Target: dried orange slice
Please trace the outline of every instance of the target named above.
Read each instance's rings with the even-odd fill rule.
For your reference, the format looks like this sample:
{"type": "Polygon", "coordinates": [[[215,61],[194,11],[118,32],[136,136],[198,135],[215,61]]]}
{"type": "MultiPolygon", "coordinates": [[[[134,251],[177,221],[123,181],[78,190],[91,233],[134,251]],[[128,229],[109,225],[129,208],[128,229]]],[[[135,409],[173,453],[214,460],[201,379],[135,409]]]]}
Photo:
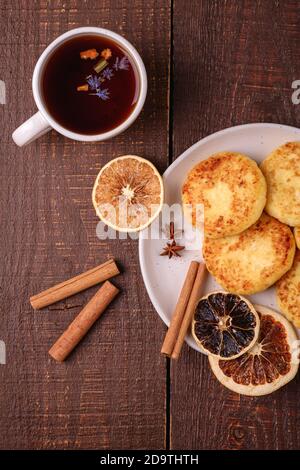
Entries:
{"type": "Polygon", "coordinates": [[[300,250],[296,250],[296,252],[292,268],[281,278],[277,281],[276,286],[276,291],[277,303],[281,311],[289,321],[293,323],[295,327],[300,328],[300,250]]]}
{"type": "Polygon", "coordinates": [[[253,346],[257,339],[259,330],[259,318],[257,312],[249,301],[242,297],[237,295],[224,292],[213,292],[202,298],[197,305],[192,323],[192,333],[195,340],[200,347],[210,355],[223,359],[231,360],[240,356],[253,346]]]}
{"type": "Polygon", "coordinates": [[[218,380],[226,387],[231,390],[240,394],[252,396],[256,396],[269,394],[273,392],[286,384],[294,378],[298,370],[299,364],[299,355],[297,349],[297,335],[291,324],[281,315],[274,311],[261,306],[255,305],[255,307],[260,316],[260,334],[257,342],[251,349],[241,356],[231,361],[221,360],[214,357],[209,357],[209,362],[213,372],[218,380]]]}
{"type": "Polygon", "coordinates": [[[97,214],[104,223],[118,231],[129,232],[136,232],[145,228],[157,217],[162,207],[164,194],[162,178],[158,171],[151,162],[141,157],[131,155],[127,155],[116,158],[107,163],[100,171],[95,182],[92,195],[93,204],[97,214]]]}

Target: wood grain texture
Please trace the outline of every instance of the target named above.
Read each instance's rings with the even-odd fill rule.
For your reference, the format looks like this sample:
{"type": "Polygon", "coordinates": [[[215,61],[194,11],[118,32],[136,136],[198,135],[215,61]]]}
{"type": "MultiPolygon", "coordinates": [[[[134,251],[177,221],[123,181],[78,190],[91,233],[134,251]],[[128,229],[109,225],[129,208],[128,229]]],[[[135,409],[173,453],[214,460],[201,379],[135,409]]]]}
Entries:
{"type": "MultiPolygon", "coordinates": [[[[218,130],[235,125],[250,122],[276,122],[298,126],[300,121],[300,107],[292,104],[292,81],[300,78],[300,37],[299,33],[300,5],[298,1],[277,1],[191,0],[187,9],[185,0],[175,0],[173,15],[173,37],[174,41],[173,62],[174,83],[173,88],[173,158],[199,139],[218,130]]],[[[172,449],[298,449],[300,444],[299,377],[284,388],[269,396],[258,398],[241,397],[222,387],[212,375],[206,357],[186,347],[180,361],[171,368],[171,427],[170,436],[172,449]]]]}
{"type": "Polygon", "coordinates": [[[0,244],[1,256],[1,277],[0,338],[5,341],[7,349],[7,366],[0,366],[0,448],[7,449],[75,449],[79,448],[118,449],[163,448],[165,444],[165,362],[159,353],[164,331],[162,323],[158,321],[142,283],[138,261],[137,242],[130,240],[99,240],[96,235],[97,220],[92,206],[91,195],[94,180],[101,166],[113,157],[128,153],[136,154],[150,159],[162,172],[168,163],[168,90],[170,12],[169,1],[163,2],[153,0],[51,1],[1,1],[0,79],[5,81],[7,89],[7,105],[0,106],[1,120],[0,198],[2,223],[0,244]],[[145,61],[149,82],[149,92],[143,113],[129,130],[111,141],[97,144],[74,142],[52,132],[21,150],[11,140],[11,132],[36,110],[31,89],[31,78],[35,62],[46,45],[66,30],[83,25],[107,27],[125,36],[137,47],[145,61]],[[123,291],[64,364],[58,364],[48,356],[47,350],[96,291],[96,287],[38,312],[31,310],[29,296],[105,261],[114,256],[125,273],[113,281],[123,291]]]}

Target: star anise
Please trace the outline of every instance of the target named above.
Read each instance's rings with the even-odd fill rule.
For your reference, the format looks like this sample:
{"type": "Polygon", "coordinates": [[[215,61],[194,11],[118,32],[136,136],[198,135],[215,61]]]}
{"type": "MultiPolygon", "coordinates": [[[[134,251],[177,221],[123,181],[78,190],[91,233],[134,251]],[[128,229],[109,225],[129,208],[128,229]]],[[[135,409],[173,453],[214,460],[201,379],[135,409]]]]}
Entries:
{"type": "Polygon", "coordinates": [[[177,245],[177,244],[174,238],[174,222],[170,222],[170,242],[168,242],[164,248],[162,253],[160,253],[160,256],[168,256],[169,260],[172,256],[179,257],[180,257],[179,251],[180,251],[184,250],[184,246],[177,245]]]}

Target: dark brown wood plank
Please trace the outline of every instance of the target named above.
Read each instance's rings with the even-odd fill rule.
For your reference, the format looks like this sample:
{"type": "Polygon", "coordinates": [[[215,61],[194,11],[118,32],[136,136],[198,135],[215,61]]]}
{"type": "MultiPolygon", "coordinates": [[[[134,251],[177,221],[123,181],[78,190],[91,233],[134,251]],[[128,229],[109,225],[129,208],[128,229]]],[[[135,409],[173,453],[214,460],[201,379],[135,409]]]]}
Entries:
{"type": "MultiPolygon", "coordinates": [[[[299,126],[300,106],[293,105],[291,99],[291,82],[300,78],[300,40],[299,29],[300,5],[298,1],[206,0],[192,0],[187,3],[183,0],[174,0],[174,83],[173,158],[179,156],[182,151],[201,138],[220,129],[243,123],[265,121],[299,126]]],[[[180,360],[171,370],[171,449],[298,449],[300,444],[299,377],[286,387],[269,396],[258,398],[239,397],[221,386],[215,379],[209,369],[207,358],[186,347],[180,360]]]]}
{"type": "Polygon", "coordinates": [[[0,79],[5,81],[7,88],[7,104],[0,107],[2,132],[1,136],[0,183],[1,198],[1,306],[0,339],[5,341],[7,349],[7,365],[0,365],[0,448],[101,448],[165,448],[165,363],[158,353],[164,333],[163,325],[158,321],[142,283],[138,261],[137,242],[130,240],[100,241],[96,235],[97,222],[91,202],[91,190],[100,166],[112,158],[127,153],[137,154],[151,159],[162,172],[168,164],[168,86],[170,2],[131,0],[45,1],[1,1],[0,79]],[[11,132],[36,110],[31,91],[31,78],[35,62],[46,45],[64,31],[82,25],[107,27],[125,36],[137,47],[145,61],[149,82],[149,93],[143,113],[130,130],[109,142],[93,144],[73,142],[53,132],[24,148],[18,149],[11,140],[11,132]],[[34,312],[29,305],[29,296],[96,265],[114,256],[125,272],[114,281],[122,289],[122,293],[66,362],[58,365],[47,354],[48,349],[96,290],[95,288],[39,312],[34,312]]]}

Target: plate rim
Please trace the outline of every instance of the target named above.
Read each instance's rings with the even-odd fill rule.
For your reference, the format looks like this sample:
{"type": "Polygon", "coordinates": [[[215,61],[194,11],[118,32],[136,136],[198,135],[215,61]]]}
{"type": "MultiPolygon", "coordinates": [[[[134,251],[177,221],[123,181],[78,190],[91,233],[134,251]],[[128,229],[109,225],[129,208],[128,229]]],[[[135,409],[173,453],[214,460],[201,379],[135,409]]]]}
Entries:
{"type": "MultiPolygon", "coordinates": [[[[214,138],[223,134],[229,134],[236,130],[257,127],[284,128],[290,131],[300,131],[300,128],[284,124],[265,122],[256,122],[254,123],[249,123],[228,127],[215,132],[204,137],[183,151],[168,167],[165,171],[162,176],[164,180],[174,168],[184,160],[188,154],[195,150],[199,145],[208,142],[214,138]]],[[[146,262],[143,250],[143,242],[145,239],[143,235],[144,231],[141,231],[139,235],[138,254],[139,252],[139,262],[143,280],[147,293],[154,308],[159,316],[166,326],[169,326],[170,321],[159,306],[154,295],[153,290],[149,288],[150,282],[148,275],[146,273],[146,262]]],[[[193,345],[188,337],[186,335],[185,341],[191,348],[199,352],[193,345]]]]}

